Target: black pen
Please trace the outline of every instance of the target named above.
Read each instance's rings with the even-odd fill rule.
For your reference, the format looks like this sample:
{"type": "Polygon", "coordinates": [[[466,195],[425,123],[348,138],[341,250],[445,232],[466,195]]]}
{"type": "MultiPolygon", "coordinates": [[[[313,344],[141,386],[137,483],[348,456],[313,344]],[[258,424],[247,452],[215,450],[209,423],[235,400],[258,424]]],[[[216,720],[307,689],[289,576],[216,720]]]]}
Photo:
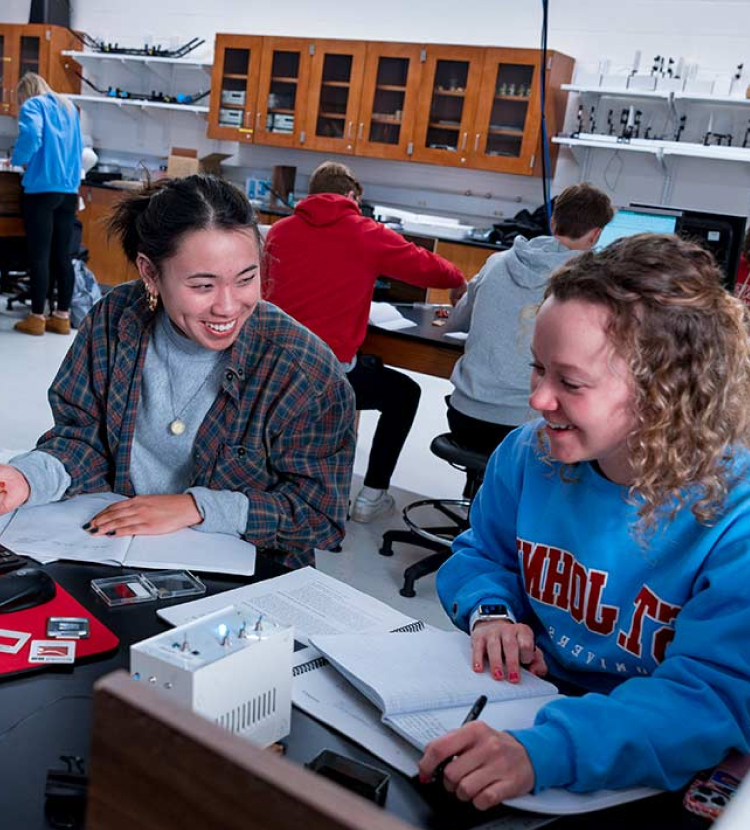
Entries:
{"type": "MultiPolygon", "coordinates": [[[[472,706],[461,725],[464,726],[476,720],[480,715],[488,701],[487,695],[480,695],[472,706]]],[[[433,776],[433,780],[442,782],[445,769],[449,763],[453,760],[455,756],[450,756],[442,761],[435,769],[433,776]]]]}

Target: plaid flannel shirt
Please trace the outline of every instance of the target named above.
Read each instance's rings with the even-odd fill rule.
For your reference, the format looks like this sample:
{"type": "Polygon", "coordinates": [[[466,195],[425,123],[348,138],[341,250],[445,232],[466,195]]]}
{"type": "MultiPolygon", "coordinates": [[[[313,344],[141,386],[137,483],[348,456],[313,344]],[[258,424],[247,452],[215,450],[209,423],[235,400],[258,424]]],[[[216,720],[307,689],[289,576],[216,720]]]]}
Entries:
{"type": "MultiPolygon", "coordinates": [[[[219,393],[198,431],[194,446],[194,485],[241,492],[249,498],[248,526],[244,537],[258,547],[282,551],[284,564],[294,568],[313,563],[313,547],[328,549],[343,539],[355,441],[353,392],[333,354],[318,338],[271,304],[261,302],[244,326],[231,350],[219,393]]],[[[87,316],[48,393],[55,426],[40,438],[37,447],[61,460],[72,480],[65,497],[89,492],[112,491],[128,496],[136,495],[128,473],[144,363],[153,320],[140,283],[129,283],[112,290],[87,316]]]]}

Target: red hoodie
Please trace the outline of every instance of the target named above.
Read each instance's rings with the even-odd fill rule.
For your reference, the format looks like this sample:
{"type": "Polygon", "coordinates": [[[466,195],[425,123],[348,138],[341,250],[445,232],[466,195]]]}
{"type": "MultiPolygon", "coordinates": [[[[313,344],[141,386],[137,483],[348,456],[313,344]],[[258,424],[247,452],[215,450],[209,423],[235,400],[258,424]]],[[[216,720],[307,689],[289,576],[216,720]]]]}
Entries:
{"type": "Polygon", "coordinates": [[[344,196],[326,193],[309,196],[298,204],[293,215],[275,223],[269,231],[266,242],[264,298],[275,304],[315,333],[329,345],[341,362],[350,363],[365,338],[375,280],[381,275],[422,287],[453,288],[465,282],[461,271],[445,259],[408,242],[398,233],[369,218],[363,217],[356,202],[344,196]]]}

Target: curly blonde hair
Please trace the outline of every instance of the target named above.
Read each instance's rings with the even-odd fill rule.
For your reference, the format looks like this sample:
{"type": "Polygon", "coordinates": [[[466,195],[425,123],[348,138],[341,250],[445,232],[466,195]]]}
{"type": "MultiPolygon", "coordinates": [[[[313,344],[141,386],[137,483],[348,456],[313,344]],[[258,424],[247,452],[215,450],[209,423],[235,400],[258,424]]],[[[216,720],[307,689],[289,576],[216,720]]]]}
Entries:
{"type": "Polygon", "coordinates": [[[671,518],[687,503],[698,522],[709,526],[719,514],[732,481],[732,449],[750,443],[750,334],[747,308],[722,287],[722,275],[711,254],[699,246],[674,236],[642,234],[616,241],[599,253],[588,252],[566,263],[552,275],[544,295],[561,301],[578,300],[604,306],[610,314],[607,335],[616,350],[627,359],[633,382],[636,426],[628,439],[629,458],[634,475],[629,491],[630,500],[639,507],[640,531],[648,535],[662,518],[671,518]]]}

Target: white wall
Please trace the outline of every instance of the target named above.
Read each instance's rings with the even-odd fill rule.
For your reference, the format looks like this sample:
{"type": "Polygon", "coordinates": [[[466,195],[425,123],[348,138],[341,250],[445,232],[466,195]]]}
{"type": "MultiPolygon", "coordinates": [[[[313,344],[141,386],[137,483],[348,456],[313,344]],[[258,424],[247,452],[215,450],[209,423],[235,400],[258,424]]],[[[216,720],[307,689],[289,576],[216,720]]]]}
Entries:
{"type": "MultiPolygon", "coordinates": [[[[73,25],[97,37],[131,45],[142,44],[146,26],[151,41],[172,45],[199,34],[211,43],[217,31],[248,33],[535,47],[539,44],[541,13],[539,0],[477,0],[464,6],[452,0],[381,0],[377,2],[326,0],[286,0],[281,4],[250,0],[165,0],[159,3],[143,0],[73,0],[73,25]]],[[[644,66],[658,53],[700,64],[704,77],[728,76],[741,61],[750,66],[747,33],[750,29],[750,1],[739,0],[551,0],[549,47],[574,56],[579,68],[594,70],[601,59],[610,59],[612,71],[627,71],[636,50],[642,50],[644,66]]],[[[353,158],[352,163],[365,184],[368,198],[431,210],[457,213],[490,223],[494,217],[513,214],[521,206],[537,206],[542,199],[539,180],[430,166],[353,158]]],[[[169,146],[195,146],[201,151],[237,152],[236,144],[205,139],[205,121],[189,114],[155,114],[142,118],[102,107],[92,109],[89,124],[97,145],[138,156],[165,154],[169,146]]],[[[747,214],[750,165],[685,159],[672,161],[673,204],[747,214]]],[[[660,201],[663,175],[654,157],[601,151],[595,157],[588,178],[609,191],[617,205],[633,200],[660,201]]],[[[323,158],[319,153],[244,146],[231,163],[240,165],[233,175],[240,181],[249,170],[266,171],[277,162],[297,165],[300,183],[323,158]]],[[[552,192],[580,179],[581,169],[570,152],[562,150],[552,192]]],[[[750,111],[735,110],[732,128],[741,141],[750,111]]],[[[705,108],[689,124],[696,134],[703,130],[709,112],[705,108]]],[[[578,102],[571,99],[566,127],[572,130],[578,102]]],[[[9,134],[8,118],[0,118],[0,131],[9,134]]],[[[661,117],[658,110],[653,116],[655,125],[661,117]]]]}

